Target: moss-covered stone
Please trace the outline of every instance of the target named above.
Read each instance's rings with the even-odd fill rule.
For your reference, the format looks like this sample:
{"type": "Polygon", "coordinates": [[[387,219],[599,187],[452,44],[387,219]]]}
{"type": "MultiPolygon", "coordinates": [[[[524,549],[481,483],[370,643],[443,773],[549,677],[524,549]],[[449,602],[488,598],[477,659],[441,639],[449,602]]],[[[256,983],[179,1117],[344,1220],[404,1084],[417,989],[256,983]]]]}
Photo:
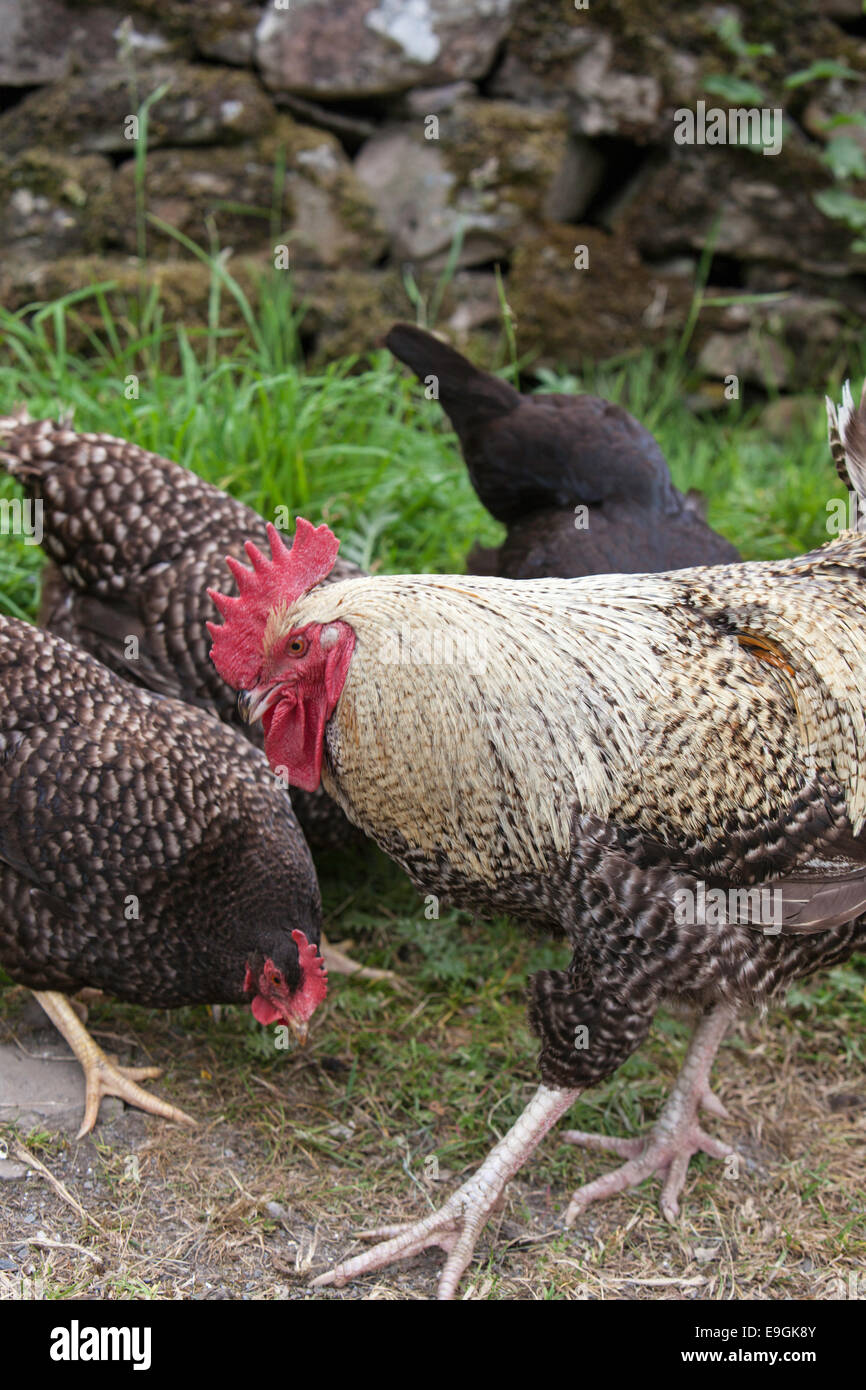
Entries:
{"type": "Polygon", "coordinates": [[[736,75],[764,87],[768,103],[785,106],[796,116],[817,85],[787,89],[786,78],[808,67],[818,56],[863,69],[863,52],[856,38],[847,35],[809,0],[767,0],[759,6],[708,3],[695,6],[671,5],[668,0],[596,0],[585,10],[576,10],[572,0],[523,0],[517,10],[501,64],[490,82],[490,94],[568,108],[576,130],[592,135],[583,122],[588,99],[593,106],[599,99],[607,117],[604,130],[593,112],[598,132],[641,142],[669,137],[672,110],[704,95],[703,82],[710,74],[736,75]],[[722,16],[737,18],[745,42],[770,49],[738,60],[722,33],[722,16]],[[626,77],[656,84],[660,98],[652,111],[638,111],[641,88],[623,81],[626,77]],[[599,85],[595,80],[600,63],[606,76],[599,85]]]}
{"type": "MultiPolygon", "coordinates": [[[[363,355],[381,346],[384,335],[395,321],[414,317],[415,308],[408,298],[402,274],[392,267],[363,272],[347,269],[326,272],[300,271],[295,278],[296,292],[308,309],[301,328],[311,366],[322,367],[341,355],[363,355]]],[[[491,360],[493,335],[498,339],[501,332],[501,317],[494,276],[470,270],[458,272],[443,290],[434,271],[419,269],[415,277],[417,291],[427,304],[435,293],[438,299],[437,322],[463,347],[479,351],[484,360],[491,360]]]]}
{"type": "Polygon", "coordinates": [[[676,146],[623,207],[614,225],[642,254],[654,260],[688,250],[701,251],[712,234],[716,253],[744,262],[771,262],[837,278],[851,262],[851,233],[840,223],[826,218],[813,200],[816,192],[831,185],[832,179],[812,148],[796,138],[786,142],[777,157],[730,146],[676,146]]]}
{"type": "Polygon", "coordinates": [[[531,355],[532,365],[581,367],[587,360],[603,360],[622,353],[660,344],[677,328],[683,326],[691,298],[690,287],[681,280],[656,274],[643,265],[629,242],[594,228],[550,224],[540,233],[521,242],[514,256],[507,284],[507,299],[514,315],[520,351],[531,355]],[[584,268],[575,268],[575,257],[584,268]]]}
{"type": "MultiPolygon", "coordinates": [[[[136,337],[141,305],[156,291],[163,323],[170,326],[169,338],[160,351],[160,361],[170,369],[178,359],[173,325],[184,324],[194,351],[204,352],[205,332],[210,322],[212,280],[210,268],[189,256],[161,262],[149,261],[140,268],[131,256],[72,256],[27,266],[8,261],[0,265],[0,303],[14,311],[34,303],[47,302],[95,284],[106,286],[102,295],[116,324],[136,337]]],[[[310,366],[321,367],[341,356],[360,356],[380,348],[385,333],[395,320],[414,316],[414,308],[407,296],[402,273],[396,269],[326,268],[298,265],[290,272],[293,303],[302,309],[300,338],[310,366]]],[[[437,319],[458,341],[492,361],[488,339],[480,330],[490,328],[498,337],[501,326],[494,276],[470,271],[458,273],[443,292],[437,319]]],[[[261,297],[273,295],[275,272],[271,258],[265,255],[242,255],[229,258],[227,268],[256,313],[261,297]]],[[[67,346],[71,352],[92,352],[92,334],[98,338],[105,332],[100,306],[94,296],[77,300],[75,318],[67,322],[67,346]]],[[[223,289],[219,303],[223,351],[230,352],[235,331],[241,341],[248,332],[243,315],[233,296],[223,289]]],[[[416,282],[422,298],[429,299],[436,289],[437,276],[420,271],[416,282]]],[[[130,371],[138,371],[146,364],[132,361],[130,371]]]]}
{"type": "Polygon", "coordinates": [[[19,258],[31,254],[38,258],[96,249],[101,245],[95,208],[111,181],[112,169],[109,161],[100,155],[73,156],[35,146],[19,156],[0,160],[0,240],[6,256],[14,255],[19,258]]]}
{"type": "Polygon", "coordinates": [[[138,72],[120,63],[101,66],[34,92],[0,116],[0,148],[13,155],[35,144],[77,153],[93,152],[112,153],[134,152],[136,142],[127,118],[135,114],[143,101],[164,83],[170,84],[164,96],[149,109],[148,148],[236,143],[262,134],[275,123],[276,111],[257,80],[245,71],[179,63],[157,64],[138,72]]]}
{"type": "Polygon", "coordinates": [[[713,330],[704,340],[697,358],[698,369],[706,376],[720,382],[730,375],[736,375],[740,382],[783,391],[801,391],[840,374],[840,361],[859,363],[862,347],[863,304],[858,312],[831,298],[810,297],[796,292],[777,302],[752,305],[748,313],[736,313],[735,307],[722,316],[721,331],[713,330]]]}
{"type": "MultiPolygon", "coordinates": [[[[115,323],[136,336],[141,317],[140,306],[146,301],[152,287],[156,287],[165,323],[182,323],[193,332],[207,328],[211,278],[207,267],[191,260],[147,264],[142,271],[130,257],[70,256],[22,266],[12,261],[0,264],[0,303],[14,311],[35,303],[48,302],[91,286],[104,285],[103,298],[115,323]]],[[[66,319],[68,352],[87,354],[93,351],[93,335],[100,339],[104,332],[102,312],[95,296],[87,296],[77,300],[75,316],[66,319]]],[[[242,318],[234,303],[226,297],[223,321],[226,327],[242,327],[242,318]]],[[[176,359],[170,341],[160,359],[169,369],[176,359]]],[[[139,372],[145,363],[131,359],[130,372],[139,372]]]]}
{"type": "Polygon", "coordinates": [[[393,254],[399,259],[442,266],[458,233],[462,239],[458,263],[465,266],[485,263],[508,255],[530,227],[541,224],[552,206],[582,195],[581,172],[570,167],[571,142],[562,112],[532,109],[508,102],[461,99],[440,116],[419,114],[403,126],[389,126],[364,146],[356,162],[357,173],[371,194],[391,235],[393,254]]]}
{"type": "MultiPolygon", "coordinates": [[[[335,137],[280,116],[271,132],[259,141],[229,148],[152,151],[147,160],[144,187],[144,208],[149,213],[203,247],[210,247],[214,236],[219,246],[254,251],[273,259],[276,246],[289,245],[291,264],[330,265],[365,265],[376,261],[385,249],[385,237],[371,202],[335,137]]],[[[137,172],[134,159],[119,167],[92,211],[103,244],[133,252],[138,250],[137,172]]],[[[178,239],[152,225],[146,227],[148,254],[166,258],[178,255],[178,239]]]]}
{"type": "Polygon", "coordinates": [[[449,167],[456,177],[458,189],[504,189],[534,215],[539,215],[544,198],[562,164],[567,137],[567,125],[563,113],[534,109],[505,101],[461,100],[441,119],[440,140],[449,167]]]}

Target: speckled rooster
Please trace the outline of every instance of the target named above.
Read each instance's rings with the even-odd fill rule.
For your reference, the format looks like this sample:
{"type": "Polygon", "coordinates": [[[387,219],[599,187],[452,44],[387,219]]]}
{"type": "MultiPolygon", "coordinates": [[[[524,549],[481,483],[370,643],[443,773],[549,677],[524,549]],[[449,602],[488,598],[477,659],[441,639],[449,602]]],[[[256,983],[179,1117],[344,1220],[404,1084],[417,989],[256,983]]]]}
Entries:
{"type": "MultiPolygon", "coordinates": [[[[566,936],[574,955],[567,970],[538,972],[529,980],[529,1017],[540,1042],[541,1085],[520,1118],[473,1175],[434,1213],[411,1225],[377,1232],[383,1242],[318,1279],[336,1285],[437,1244],[448,1251],[438,1295],[453,1297],[481,1229],[507,1184],[547,1132],[586,1088],[607,1078],[642,1042],[661,1003],[692,1009],[700,1019],[682,1071],[648,1142],[611,1144],[628,1161],[574,1194],[565,1219],[569,1224],[588,1203],[659,1171],[664,1177],[663,1209],[672,1217],[692,1152],[730,1152],[698,1126],[698,1107],[720,1108],[709,1090],[709,1068],[731,1017],[819,967],[842,961],[866,940],[866,587],[866,537],[851,531],[802,558],[656,574],[522,582],[455,576],[377,576],[317,588],[335,562],[338,543],[329,530],[300,521],[291,553],[271,528],[271,560],[249,545],[251,570],[232,560],[239,597],[213,596],[225,622],[212,626],[214,660],[249,720],[263,720],[267,758],[303,789],[323,785],[344,811],[408,871],[420,890],[475,910],[512,913],[566,936]]],[[[866,417],[847,393],[840,411],[831,410],[831,443],[841,474],[866,497],[866,417]]],[[[598,1146],[598,1137],[567,1131],[565,1139],[598,1146]]]]}

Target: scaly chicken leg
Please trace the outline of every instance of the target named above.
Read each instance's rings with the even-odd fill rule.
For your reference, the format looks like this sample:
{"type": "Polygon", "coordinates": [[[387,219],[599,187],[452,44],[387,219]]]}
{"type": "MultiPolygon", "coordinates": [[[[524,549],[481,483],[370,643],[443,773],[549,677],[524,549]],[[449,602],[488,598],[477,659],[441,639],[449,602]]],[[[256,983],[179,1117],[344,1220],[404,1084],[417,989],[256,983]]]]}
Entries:
{"type": "Polygon", "coordinates": [[[359,1256],[341,1263],[313,1281],[313,1287],[342,1286],[359,1275],[380,1269],[397,1260],[410,1258],[436,1243],[449,1254],[439,1279],[438,1296],[440,1300],[453,1300],[460,1280],[471,1259],[479,1233],[502,1196],[508,1182],[522,1166],[544,1136],[581,1093],[578,1089],[555,1089],[541,1085],[517,1121],[490,1153],[476,1173],[463,1184],[439,1210],[412,1224],[390,1226],[363,1233],[363,1238],[380,1239],[381,1243],[359,1256]]]}
{"type": "Polygon", "coordinates": [[[320,945],[322,956],[329,974],[339,974],[369,981],[389,981],[395,983],[402,983],[396,973],[390,970],[380,968],[363,966],[341,950],[327,941],[323,935],[320,945]]]}
{"type": "Polygon", "coordinates": [[[157,1078],[161,1069],[153,1067],[126,1068],[111,1062],[95,1042],[79,1019],[66,996],[56,991],[33,991],[35,997],[48,1016],[66,1040],[81,1065],[85,1076],[86,1094],[84,1117],[76,1137],[81,1138],[92,1130],[95,1125],[101,1100],[105,1096],[113,1095],[140,1109],[178,1123],[194,1125],[196,1121],[180,1109],[150,1094],[136,1083],[141,1080],[157,1078]]]}
{"type": "Polygon", "coordinates": [[[574,1130],[562,1132],[561,1139],[587,1148],[611,1151],[628,1160],[623,1165],[578,1189],[572,1197],[566,1215],[566,1225],[570,1226],[592,1202],[608,1197],[657,1173],[664,1178],[660,1203],[662,1213],[669,1222],[675,1221],[679,1209],[678,1198],[684,1185],[690,1159],[698,1151],[719,1159],[729,1157],[736,1150],[703,1131],[697,1120],[698,1109],[702,1107],[722,1118],[727,1118],[727,1110],[709,1088],[709,1075],[715,1056],[736,1011],[720,1004],[700,1020],[692,1037],[685,1060],[660,1116],[647,1138],[626,1139],[574,1130]]]}

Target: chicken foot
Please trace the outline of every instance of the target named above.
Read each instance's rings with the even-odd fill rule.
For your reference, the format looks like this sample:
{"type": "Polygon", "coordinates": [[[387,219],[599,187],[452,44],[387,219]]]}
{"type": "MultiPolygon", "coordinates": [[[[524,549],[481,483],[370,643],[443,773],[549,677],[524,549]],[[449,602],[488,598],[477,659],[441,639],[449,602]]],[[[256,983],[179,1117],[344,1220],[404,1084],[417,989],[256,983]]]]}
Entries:
{"type": "Polygon", "coordinates": [[[432,1245],[439,1245],[448,1255],[439,1280],[438,1295],[439,1300],[451,1300],[472,1257],[480,1231],[501,1200],[508,1182],[524,1164],[544,1136],[581,1093],[576,1089],[555,1089],[541,1085],[515,1124],[491,1151],[478,1170],[436,1211],[415,1223],[390,1226],[363,1233],[363,1237],[381,1242],[362,1254],[339,1264],[313,1281],[313,1287],[342,1286],[359,1275],[381,1269],[395,1261],[412,1257],[432,1245]]]}
{"type": "Polygon", "coordinates": [[[158,1078],[161,1069],[155,1067],[127,1068],[112,1062],[98,1046],[79,1018],[65,994],[53,991],[33,991],[35,997],[52,1022],[65,1039],[81,1065],[85,1077],[86,1097],[83,1121],[76,1137],[81,1138],[92,1130],[96,1122],[102,1097],[113,1095],[138,1108],[171,1121],[193,1125],[195,1121],[183,1111],[151,1094],[136,1083],[141,1080],[158,1078]]]}
{"type": "Polygon", "coordinates": [[[570,1226],[590,1204],[636,1185],[648,1177],[658,1174],[663,1180],[660,1207],[665,1220],[673,1222],[680,1211],[678,1199],[684,1185],[690,1160],[695,1153],[704,1152],[717,1159],[729,1158],[736,1150],[706,1133],[696,1119],[700,1107],[722,1118],[728,1118],[727,1110],[709,1088],[709,1074],[718,1049],[735,1014],[728,1006],[719,1005],[699,1021],[692,1038],[683,1065],[661,1113],[647,1138],[627,1139],[572,1130],[561,1133],[562,1140],[587,1148],[608,1150],[627,1160],[621,1166],[578,1189],[573,1195],[566,1214],[566,1225],[570,1226]]]}
{"type": "Polygon", "coordinates": [[[329,974],[340,974],[370,981],[386,981],[399,982],[399,976],[393,971],[381,968],[363,966],[351,957],[329,942],[323,936],[320,943],[320,950],[329,974]]]}

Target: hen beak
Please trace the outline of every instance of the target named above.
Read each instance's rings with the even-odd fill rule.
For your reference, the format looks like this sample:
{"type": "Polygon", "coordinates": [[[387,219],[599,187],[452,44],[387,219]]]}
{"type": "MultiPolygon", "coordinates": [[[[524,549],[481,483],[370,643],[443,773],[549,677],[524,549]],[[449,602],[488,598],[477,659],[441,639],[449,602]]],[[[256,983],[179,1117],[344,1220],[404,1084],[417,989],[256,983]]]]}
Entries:
{"type": "Polygon", "coordinates": [[[290,1018],[287,1021],[295,1036],[300,1046],[304,1047],[307,1043],[309,1032],[309,1022],[290,1018]]]}
{"type": "Polygon", "coordinates": [[[278,684],[267,687],[257,687],[247,690],[240,691],[237,698],[237,707],[241,720],[246,724],[250,725],[258,721],[269,708],[276,702],[282,691],[282,686],[278,684]]]}

